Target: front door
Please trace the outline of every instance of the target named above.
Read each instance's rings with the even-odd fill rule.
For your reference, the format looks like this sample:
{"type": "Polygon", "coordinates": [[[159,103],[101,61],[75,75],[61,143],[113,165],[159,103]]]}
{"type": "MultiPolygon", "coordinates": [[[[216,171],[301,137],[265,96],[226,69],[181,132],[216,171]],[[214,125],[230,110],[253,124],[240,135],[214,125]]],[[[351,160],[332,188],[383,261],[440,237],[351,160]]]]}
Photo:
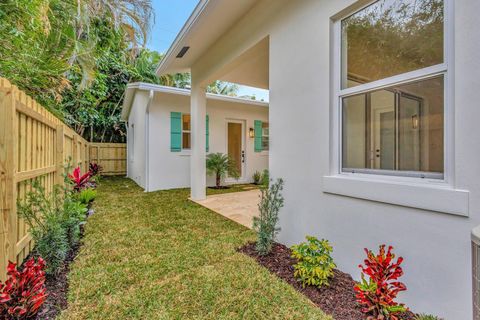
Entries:
{"type": "Polygon", "coordinates": [[[245,156],[244,143],[244,121],[230,120],[227,123],[227,152],[230,157],[234,160],[238,170],[240,174],[240,179],[242,179],[244,175],[245,156]]]}

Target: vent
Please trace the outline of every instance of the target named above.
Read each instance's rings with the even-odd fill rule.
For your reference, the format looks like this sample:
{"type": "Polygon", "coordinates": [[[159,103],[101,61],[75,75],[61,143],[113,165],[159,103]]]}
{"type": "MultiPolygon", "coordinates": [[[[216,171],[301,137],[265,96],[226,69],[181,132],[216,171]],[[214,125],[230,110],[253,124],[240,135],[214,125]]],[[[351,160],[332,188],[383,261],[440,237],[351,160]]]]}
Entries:
{"type": "Polygon", "coordinates": [[[473,320],[480,320],[480,225],[472,230],[471,238],[472,240],[472,278],[473,284],[472,282],[473,294],[473,320]]]}
{"type": "Polygon", "coordinates": [[[176,57],[177,58],[181,58],[186,54],[190,47],[188,46],[184,46],[179,52],[176,57]]]}

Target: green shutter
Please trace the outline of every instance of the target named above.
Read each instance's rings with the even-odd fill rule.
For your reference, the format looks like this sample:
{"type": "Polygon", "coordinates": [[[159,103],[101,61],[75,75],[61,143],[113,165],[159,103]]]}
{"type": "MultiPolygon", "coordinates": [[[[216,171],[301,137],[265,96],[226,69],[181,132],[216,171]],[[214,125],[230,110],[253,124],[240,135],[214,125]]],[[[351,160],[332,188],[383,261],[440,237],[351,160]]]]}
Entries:
{"type": "Polygon", "coordinates": [[[262,121],[258,120],[255,120],[254,123],[254,148],[255,152],[261,152],[262,150],[262,121]]]}
{"type": "Polygon", "coordinates": [[[210,116],[206,115],[206,152],[209,152],[209,117],[210,116]]]}
{"type": "Polygon", "coordinates": [[[171,112],[171,151],[174,152],[179,152],[181,151],[182,143],[182,124],[181,113],[177,112],[171,112]]]}

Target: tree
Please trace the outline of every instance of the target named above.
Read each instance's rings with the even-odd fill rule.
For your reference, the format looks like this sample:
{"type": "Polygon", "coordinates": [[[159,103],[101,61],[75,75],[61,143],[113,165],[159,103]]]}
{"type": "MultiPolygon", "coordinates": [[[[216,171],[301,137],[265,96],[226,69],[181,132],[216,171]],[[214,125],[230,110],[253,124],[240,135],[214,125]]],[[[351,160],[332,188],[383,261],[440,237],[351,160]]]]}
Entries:
{"type": "Polygon", "coordinates": [[[231,157],[225,154],[219,153],[208,154],[206,161],[206,165],[207,173],[211,175],[215,175],[216,181],[216,188],[221,188],[221,179],[228,175],[236,179],[240,178],[239,177],[239,172],[237,168],[236,163],[231,157]]]}

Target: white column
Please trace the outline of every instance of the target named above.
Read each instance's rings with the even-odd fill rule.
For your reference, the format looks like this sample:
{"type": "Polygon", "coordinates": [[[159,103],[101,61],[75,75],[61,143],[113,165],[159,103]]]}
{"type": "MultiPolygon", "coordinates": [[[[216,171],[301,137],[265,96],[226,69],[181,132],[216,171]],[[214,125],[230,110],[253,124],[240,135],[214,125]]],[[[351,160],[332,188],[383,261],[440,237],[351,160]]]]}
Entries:
{"type": "Polygon", "coordinates": [[[206,198],[206,115],[206,89],[200,85],[196,84],[192,78],[191,97],[191,166],[190,170],[191,180],[191,198],[194,200],[202,200],[206,198]]]}

